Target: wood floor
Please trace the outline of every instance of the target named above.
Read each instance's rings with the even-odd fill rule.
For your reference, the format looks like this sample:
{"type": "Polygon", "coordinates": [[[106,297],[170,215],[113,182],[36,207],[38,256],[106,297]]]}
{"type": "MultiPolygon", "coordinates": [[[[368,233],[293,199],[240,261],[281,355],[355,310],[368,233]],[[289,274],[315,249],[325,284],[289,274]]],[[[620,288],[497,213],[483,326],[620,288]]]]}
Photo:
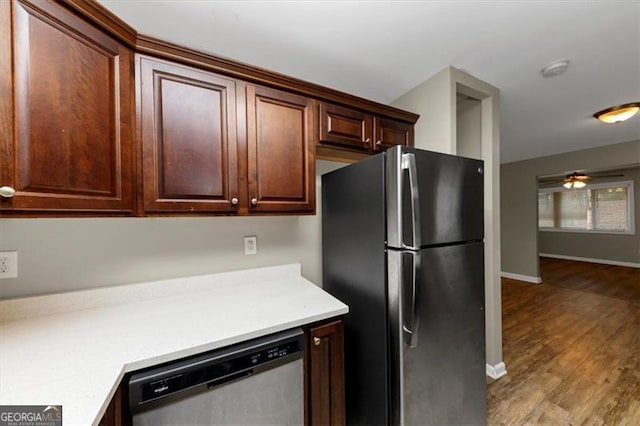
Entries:
{"type": "Polygon", "coordinates": [[[640,269],[541,258],[541,273],[544,284],[531,284],[503,278],[503,335],[504,357],[508,375],[496,381],[490,381],[488,388],[488,424],[594,425],[640,425],[640,269]]]}

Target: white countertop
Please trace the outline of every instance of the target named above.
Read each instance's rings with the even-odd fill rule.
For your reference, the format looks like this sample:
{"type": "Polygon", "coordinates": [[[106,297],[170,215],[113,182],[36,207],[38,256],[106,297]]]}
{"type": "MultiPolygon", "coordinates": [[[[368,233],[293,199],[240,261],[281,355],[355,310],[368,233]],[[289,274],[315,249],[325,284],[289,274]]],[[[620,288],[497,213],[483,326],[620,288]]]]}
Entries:
{"type": "Polygon", "coordinates": [[[125,373],[202,352],[347,313],[348,307],[301,276],[300,265],[296,264],[140,284],[0,302],[0,405],[62,405],[64,425],[85,425],[98,423],[125,373]]]}

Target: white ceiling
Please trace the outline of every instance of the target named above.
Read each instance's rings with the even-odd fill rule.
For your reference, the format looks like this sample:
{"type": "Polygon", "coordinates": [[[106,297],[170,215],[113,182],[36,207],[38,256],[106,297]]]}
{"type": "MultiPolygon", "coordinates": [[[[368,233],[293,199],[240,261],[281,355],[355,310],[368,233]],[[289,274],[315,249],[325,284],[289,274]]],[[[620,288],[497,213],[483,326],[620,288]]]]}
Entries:
{"type": "Polygon", "coordinates": [[[592,118],[592,113],[613,105],[640,100],[640,1],[367,1],[144,1],[100,0],[105,6],[142,33],[282,73],[384,103],[389,103],[449,65],[453,65],[501,89],[501,159],[507,162],[632,140],[640,139],[640,115],[618,125],[605,125],[592,118]],[[550,79],[541,78],[540,69],[552,60],[569,58],[572,64],[566,74],[550,79]]]}

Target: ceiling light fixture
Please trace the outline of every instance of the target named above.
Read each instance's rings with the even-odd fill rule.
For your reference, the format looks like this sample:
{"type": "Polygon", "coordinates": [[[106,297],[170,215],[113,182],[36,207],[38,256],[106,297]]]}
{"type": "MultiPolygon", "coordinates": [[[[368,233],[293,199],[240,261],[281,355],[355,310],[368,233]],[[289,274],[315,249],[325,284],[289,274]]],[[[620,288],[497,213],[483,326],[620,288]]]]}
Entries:
{"type": "Polygon", "coordinates": [[[586,186],[586,183],[581,181],[568,181],[563,184],[564,187],[568,189],[575,188],[582,188],[586,186]]]}
{"type": "Polygon", "coordinates": [[[598,112],[594,114],[594,117],[605,123],[618,123],[626,120],[634,116],[640,109],[640,102],[633,102],[612,107],[598,112]]]}
{"type": "Polygon", "coordinates": [[[553,77],[564,73],[567,71],[570,61],[567,59],[560,59],[562,60],[557,60],[550,63],[544,67],[541,72],[544,78],[553,77]]]}
{"type": "Polygon", "coordinates": [[[575,172],[566,176],[563,186],[568,189],[574,188],[575,189],[582,188],[586,186],[585,180],[590,179],[590,177],[582,173],[575,172]]]}

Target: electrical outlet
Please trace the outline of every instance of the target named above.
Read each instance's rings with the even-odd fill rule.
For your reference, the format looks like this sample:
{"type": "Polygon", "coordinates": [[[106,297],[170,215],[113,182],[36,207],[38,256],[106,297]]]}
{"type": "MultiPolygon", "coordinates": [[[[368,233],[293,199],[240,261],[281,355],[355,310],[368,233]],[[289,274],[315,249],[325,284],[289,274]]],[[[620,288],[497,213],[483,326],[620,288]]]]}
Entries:
{"type": "Polygon", "coordinates": [[[17,255],[17,251],[8,251],[4,252],[0,252],[0,279],[13,278],[17,278],[18,274],[17,255]]]}
{"type": "Polygon", "coordinates": [[[257,237],[255,236],[245,236],[244,239],[244,243],[245,255],[252,255],[257,254],[257,237]]]}

